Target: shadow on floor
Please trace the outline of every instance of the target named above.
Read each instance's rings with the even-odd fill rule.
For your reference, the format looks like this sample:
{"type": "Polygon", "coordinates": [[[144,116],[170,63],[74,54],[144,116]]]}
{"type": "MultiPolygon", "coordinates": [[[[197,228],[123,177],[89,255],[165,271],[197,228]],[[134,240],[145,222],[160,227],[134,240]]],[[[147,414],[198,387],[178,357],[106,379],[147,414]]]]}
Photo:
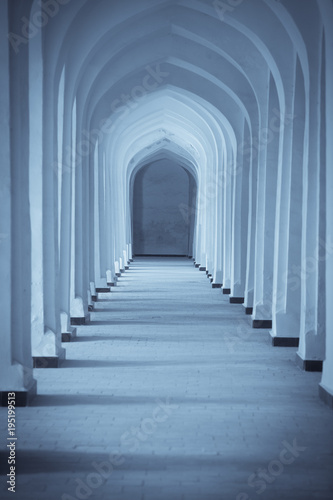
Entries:
{"type": "MultiPolygon", "coordinates": [[[[186,405],[199,408],[223,404],[244,407],[244,398],[240,396],[235,396],[222,397],[218,399],[212,398],[195,397],[177,398],[168,398],[162,395],[150,396],[145,395],[139,396],[122,396],[99,394],[38,394],[32,399],[30,407],[50,407],[73,406],[80,405],[85,406],[89,405],[112,406],[139,406],[143,413],[146,411],[145,407],[149,407],[150,410],[158,405],[166,403],[175,406],[175,411],[180,407],[186,405]]],[[[253,398],[253,405],[257,404],[255,398],[253,398]]],[[[248,411],[253,411],[252,406],[248,411]]]]}
{"type": "MultiPolygon", "coordinates": [[[[72,451],[74,452],[37,450],[31,449],[17,451],[17,470],[22,474],[31,474],[69,472],[74,472],[77,474],[84,472],[90,473],[94,470],[92,464],[96,462],[104,462],[109,459],[109,455],[105,453],[90,453],[86,447],[84,450],[72,451]]],[[[166,467],[176,470],[180,468],[184,470],[191,470],[191,467],[200,469],[204,467],[210,468],[219,467],[228,460],[228,457],[219,456],[187,455],[164,455],[140,454],[130,455],[124,446],[123,451],[118,447],[118,453],[119,465],[115,466],[114,469],[133,471],[143,471],[148,470],[165,471],[166,467]]],[[[7,473],[7,453],[0,451],[1,464],[0,475],[4,477],[7,473]]]]}
{"type": "MultiPolygon", "coordinates": [[[[180,343],[185,342],[188,344],[196,344],[205,342],[206,346],[210,342],[216,343],[216,336],[212,335],[211,337],[206,334],[204,339],[191,337],[190,332],[186,335],[183,335],[178,333],[172,332],[166,335],[160,334],[156,335],[155,332],[146,332],[141,336],[132,335],[130,334],[121,336],[113,335],[79,335],[72,341],[73,343],[82,342],[93,342],[98,341],[113,342],[155,342],[167,342],[180,343]]],[[[256,336],[251,336],[252,340],[262,340],[262,337],[256,336]]],[[[221,343],[224,340],[223,335],[221,337],[221,343]]],[[[289,348],[294,349],[296,353],[297,348],[289,348]]],[[[266,342],[270,342],[269,338],[266,342]]],[[[109,327],[111,326],[108,322],[109,327]]]]}
{"type": "Polygon", "coordinates": [[[176,366],[178,367],[183,366],[196,366],[205,364],[206,365],[211,365],[211,360],[201,360],[194,359],[190,361],[186,361],[177,359],[168,361],[158,360],[154,361],[144,360],[140,361],[136,361],[125,360],[127,361],[85,359],[86,360],[78,359],[79,360],[71,359],[66,359],[61,364],[61,368],[101,368],[106,367],[110,368],[125,367],[138,367],[143,368],[147,367],[176,366]]]}

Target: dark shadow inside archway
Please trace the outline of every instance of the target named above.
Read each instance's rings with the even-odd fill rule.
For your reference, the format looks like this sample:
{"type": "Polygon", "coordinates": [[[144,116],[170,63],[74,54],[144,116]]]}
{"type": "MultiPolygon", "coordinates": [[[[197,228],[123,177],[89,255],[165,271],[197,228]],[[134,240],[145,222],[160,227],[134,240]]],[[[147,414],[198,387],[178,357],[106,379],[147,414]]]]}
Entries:
{"type": "Polygon", "coordinates": [[[196,183],[192,174],[174,161],[165,158],[154,161],[144,166],[137,172],[134,182],[132,211],[133,240],[133,254],[151,256],[192,256],[193,238],[195,218],[196,194],[196,183]]]}

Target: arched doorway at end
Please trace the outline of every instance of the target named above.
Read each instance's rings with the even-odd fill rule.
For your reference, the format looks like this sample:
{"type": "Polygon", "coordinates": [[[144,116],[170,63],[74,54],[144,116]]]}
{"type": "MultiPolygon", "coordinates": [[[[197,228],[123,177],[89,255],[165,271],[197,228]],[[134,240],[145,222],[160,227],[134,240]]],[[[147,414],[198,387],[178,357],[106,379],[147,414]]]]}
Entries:
{"type": "Polygon", "coordinates": [[[132,231],[133,251],[134,255],[185,256],[191,256],[192,254],[196,199],[196,183],[192,174],[174,161],[166,158],[154,161],[142,167],[137,173],[134,180],[132,211],[132,231]]]}

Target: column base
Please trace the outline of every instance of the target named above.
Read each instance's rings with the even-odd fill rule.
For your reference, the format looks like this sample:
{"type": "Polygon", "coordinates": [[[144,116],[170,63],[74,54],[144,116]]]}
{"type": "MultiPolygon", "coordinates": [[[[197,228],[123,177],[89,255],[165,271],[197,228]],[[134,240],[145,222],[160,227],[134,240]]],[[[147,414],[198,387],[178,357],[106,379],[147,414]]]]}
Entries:
{"type": "Polygon", "coordinates": [[[120,268],[120,273],[124,273],[125,271],[125,270],[123,267],[121,270],[120,268]]]}
{"type": "Polygon", "coordinates": [[[17,391],[13,390],[9,391],[0,391],[0,407],[8,407],[8,393],[15,393],[15,407],[24,407],[29,406],[29,404],[33,399],[36,395],[37,391],[37,382],[35,379],[30,389],[26,391],[17,391]]]}
{"type": "Polygon", "coordinates": [[[252,315],[253,313],[253,307],[245,306],[244,305],[245,309],[245,314],[248,315],[252,315]]]}
{"type": "Polygon", "coordinates": [[[297,352],[295,358],[296,365],[302,369],[302,370],[312,372],[322,372],[323,366],[323,361],[321,360],[304,360],[297,352]]]}
{"type": "Polygon", "coordinates": [[[45,357],[37,356],[39,357],[33,357],[33,368],[58,368],[60,365],[61,358],[57,356],[45,357]]]}
{"type": "Polygon", "coordinates": [[[212,282],[212,288],[222,288],[222,284],[212,282]]]}
{"type": "Polygon", "coordinates": [[[333,394],[326,389],[322,384],[319,384],[319,396],[322,401],[331,408],[333,409],[333,394]]]}
{"type": "Polygon", "coordinates": [[[89,314],[84,317],[71,317],[70,320],[70,324],[76,326],[88,324],[90,321],[90,314],[89,314]]]}
{"type": "Polygon", "coordinates": [[[91,298],[92,302],[97,302],[98,298],[97,295],[92,295],[91,298]]]}
{"type": "Polygon", "coordinates": [[[199,268],[200,266],[201,265],[196,263],[194,264],[195,268],[199,268]]]}
{"type": "Polygon", "coordinates": [[[244,297],[229,297],[229,300],[230,304],[243,304],[244,302],[244,297]]]}
{"type": "Polygon", "coordinates": [[[121,278],[121,272],[117,273],[115,273],[115,276],[119,278],[120,276],[121,278]]]}
{"type": "Polygon", "coordinates": [[[129,266],[125,266],[125,271],[128,270],[129,270],[129,266]]]}
{"type": "Polygon", "coordinates": [[[108,282],[107,284],[109,287],[114,286],[115,286],[115,283],[111,282],[108,282]]]}
{"type": "Polygon", "coordinates": [[[202,266],[199,266],[199,271],[201,271],[205,272],[206,271],[206,267],[202,266]]]}
{"type": "Polygon", "coordinates": [[[109,287],[98,287],[100,288],[96,288],[96,292],[99,293],[109,293],[111,291],[109,287]]]}
{"type": "Polygon", "coordinates": [[[271,329],[272,327],[272,320],[258,319],[253,319],[252,322],[252,327],[258,329],[271,329]]]}
{"type": "Polygon", "coordinates": [[[66,332],[61,334],[61,341],[64,343],[72,342],[76,336],[77,333],[77,329],[75,328],[73,328],[71,332],[66,332]]]}
{"type": "Polygon", "coordinates": [[[299,345],[299,337],[289,337],[273,336],[271,331],[270,333],[270,337],[272,341],[272,346],[277,347],[298,347],[299,345]]]}
{"type": "Polygon", "coordinates": [[[222,290],[222,294],[229,295],[231,293],[231,289],[229,288],[223,288],[222,290]]]}

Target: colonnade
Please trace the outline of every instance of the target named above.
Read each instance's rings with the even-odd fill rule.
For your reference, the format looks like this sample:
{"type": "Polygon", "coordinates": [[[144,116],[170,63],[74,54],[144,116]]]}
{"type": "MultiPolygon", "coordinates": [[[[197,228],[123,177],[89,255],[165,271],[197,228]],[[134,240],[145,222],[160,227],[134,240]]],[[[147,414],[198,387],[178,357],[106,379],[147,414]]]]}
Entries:
{"type": "Polygon", "coordinates": [[[66,354],[63,342],[75,339],[75,326],[87,323],[99,292],[109,290],[132,261],[132,200],[135,175],[144,165],[160,158],[171,158],[194,176],[197,186],[193,251],[194,264],[211,278],[212,286],[244,306],[243,314],[255,328],[269,329],[273,346],[298,346],[296,361],[303,370],[323,370],[320,394],[331,405],[333,394],[333,312],[332,308],[333,224],[332,92],[333,4],[328,0],[283,0],[172,1],[40,0],[4,0],[0,6],[1,40],[0,44],[1,130],[1,196],[4,215],[1,219],[1,312],[3,327],[0,367],[2,399],[15,390],[24,405],[36,391],[32,368],[59,367],[66,354]]]}

